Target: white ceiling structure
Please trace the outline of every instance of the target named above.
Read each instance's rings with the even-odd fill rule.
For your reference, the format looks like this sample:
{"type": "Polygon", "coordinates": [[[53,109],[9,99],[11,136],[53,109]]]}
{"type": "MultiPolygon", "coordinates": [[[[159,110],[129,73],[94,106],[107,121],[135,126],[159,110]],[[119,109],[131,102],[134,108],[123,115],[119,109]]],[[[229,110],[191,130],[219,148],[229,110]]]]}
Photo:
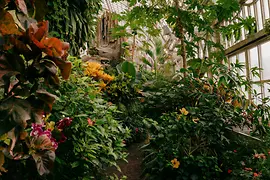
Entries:
{"type": "Polygon", "coordinates": [[[103,8],[104,10],[108,10],[109,12],[113,12],[119,14],[123,12],[128,9],[128,2],[112,2],[112,0],[103,0],[102,3],[103,8]]]}

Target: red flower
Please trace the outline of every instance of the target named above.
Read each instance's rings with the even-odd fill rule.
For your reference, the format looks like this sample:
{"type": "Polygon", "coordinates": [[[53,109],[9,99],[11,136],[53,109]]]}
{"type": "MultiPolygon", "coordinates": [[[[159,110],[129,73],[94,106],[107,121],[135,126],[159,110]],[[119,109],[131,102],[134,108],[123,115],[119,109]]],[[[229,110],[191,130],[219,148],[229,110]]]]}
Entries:
{"type": "Polygon", "coordinates": [[[228,174],[231,174],[232,172],[232,170],[230,169],[228,169],[228,174]]]}
{"type": "Polygon", "coordinates": [[[138,133],[139,131],[139,129],[137,128],[135,128],[135,132],[138,133]]]}
{"type": "Polygon", "coordinates": [[[57,128],[61,130],[62,130],[66,127],[70,126],[73,120],[73,118],[72,118],[67,117],[63,119],[58,122],[57,123],[57,128]]]}
{"type": "Polygon", "coordinates": [[[67,139],[67,138],[61,131],[61,139],[57,142],[61,143],[65,142],[67,139]]]}
{"type": "Polygon", "coordinates": [[[237,150],[233,150],[234,153],[237,153],[237,150]]]}

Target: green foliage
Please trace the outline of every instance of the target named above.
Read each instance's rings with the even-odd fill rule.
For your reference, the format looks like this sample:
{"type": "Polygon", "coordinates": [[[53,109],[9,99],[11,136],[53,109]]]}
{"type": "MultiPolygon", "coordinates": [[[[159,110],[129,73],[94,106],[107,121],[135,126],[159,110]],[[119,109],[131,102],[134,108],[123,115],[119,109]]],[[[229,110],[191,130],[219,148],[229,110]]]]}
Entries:
{"type": "Polygon", "coordinates": [[[121,72],[124,73],[128,74],[130,76],[134,79],[136,78],[136,70],[134,64],[130,62],[126,61],[122,63],[121,66],[121,72]]]}
{"type": "Polygon", "coordinates": [[[73,58],[74,67],[69,81],[61,83],[60,89],[56,92],[59,98],[53,108],[52,115],[50,119],[56,121],[63,116],[67,116],[74,117],[72,125],[65,129],[64,133],[68,138],[66,142],[57,150],[57,162],[53,179],[79,179],[77,178],[100,179],[105,178],[106,169],[111,166],[115,166],[119,168],[116,164],[117,160],[121,160],[125,159],[126,155],[124,152],[124,140],[129,139],[129,129],[122,126],[121,120],[116,120],[113,115],[120,113],[115,105],[109,103],[103,99],[101,97],[97,92],[98,83],[83,74],[82,64],[80,59],[73,58]]]}
{"type": "Polygon", "coordinates": [[[105,93],[106,93],[110,101],[114,103],[128,103],[132,101],[138,97],[139,92],[139,88],[138,84],[134,82],[133,78],[129,74],[123,73],[119,73],[115,78],[109,85],[106,89],[105,93]]]}
{"type": "MultiPolygon", "coordinates": [[[[195,78],[191,75],[186,77],[172,80],[164,80],[145,86],[143,93],[146,97],[145,102],[145,114],[158,122],[150,132],[151,136],[149,144],[145,145],[142,149],[145,151],[144,168],[143,174],[149,179],[237,179],[252,179],[254,172],[260,174],[259,177],[264,180],[269,174],[269,170],[267,167],[269,157],[254,159],[254,155],[262,153],[267,154],[268,150],[268,145],[269,127],[265,118],[269,113],[269,106],[263,105],[258,107],[246,106],[247,102],[242,98],[240,89],[234,81],[239,81],[233,78],[230,80],[226,77],[222,84],[220,81],[224,75],[222,75],[216,79],[218,81],[206,81],[195,78]],[[250,133],[252,136],[233,133],[232,129],[245,129],[250,128],[250,133]],[[181,164],[174,167],[175,163],[174,158],[181,164]],[[251,171],[245,170],[245,167],[254,169],[251,171]],[[259,137],[263,139],[262,141],[252,137],[259,137]],[[241,162],[246,162],[243,166],[241,162]]],[[[230,76],[235,73],[229,71],[226,73],[230,76]]]]}
{"type": "Polygon", "coordinates": [[[90,44],[90,41],[94,38],[96,31],[95,29],[97,21],[97,16],[102,7],[101,4],[101,0],[76,0],[78,1],[70,0],[48,0],[47,5],[48,11],[45,18],[49,20],[51,24],[50,28],[51,32],[51,35],[70,42],[71,46],[70,52],[74,55],[79,55],[79,47],[84,47],[84,42],[90,44]]]}

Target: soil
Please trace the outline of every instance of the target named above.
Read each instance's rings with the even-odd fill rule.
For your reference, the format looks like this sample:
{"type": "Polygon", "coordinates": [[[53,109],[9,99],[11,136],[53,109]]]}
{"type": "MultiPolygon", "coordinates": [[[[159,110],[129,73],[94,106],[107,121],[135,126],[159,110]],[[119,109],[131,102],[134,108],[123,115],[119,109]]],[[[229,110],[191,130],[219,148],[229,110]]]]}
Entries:
{"type": "Polygon", "coordinates": [[[127,151],[129,154],[127,158],[128,163],[123,161],[118,162],[118,164],[120,167],[122,172],[120,172],[115,169],[109,170],[110,174],[116,174],[119,178],[119,179],[124,176],[126,176],[128,180],[140,180],[144,179],[140,177],[142,172],[141,163],[142,163],[143,155],[140,149],[140,147],[144,144],[140,143],[136,143],[131,145],[127,148],[127,151]]]}

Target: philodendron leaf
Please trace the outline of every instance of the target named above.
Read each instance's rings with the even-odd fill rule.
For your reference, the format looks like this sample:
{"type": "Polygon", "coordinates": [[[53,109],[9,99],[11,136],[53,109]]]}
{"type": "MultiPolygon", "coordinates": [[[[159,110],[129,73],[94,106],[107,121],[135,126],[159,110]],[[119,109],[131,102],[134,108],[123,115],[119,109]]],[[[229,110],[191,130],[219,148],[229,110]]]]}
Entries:
{"type": "Polygon", "coordinates": [[[1,135],[9,131],[16,126],[20,126],[24,128],[26,127],[27,123],[26,121],[31,119],[30,116],[31,108],[29,103],[25,100],[12,97],[4,101],[0,104],[0,135],[1,135]]]}
{"type": "Polygon", "coordinates": [[[134,64],[133,64],[130,62],[126,61],[122,63],[122,69],[121,67],[122,72],[126,73],[133,77],[135,80],[136,74],[136,70],[134,64]]]}
{"type": "Polygon", "coordinates": [[[53,168],[53,166],[55,159],[55,152],[51,150],[47,150],[49,151],[45,151],[40,153],[34,154],[32,155],[34,160],[35,160],[36,165],[37,169],[38,172],[41,176],[45,174],[49,174],[51,169],[53,168]]]}

